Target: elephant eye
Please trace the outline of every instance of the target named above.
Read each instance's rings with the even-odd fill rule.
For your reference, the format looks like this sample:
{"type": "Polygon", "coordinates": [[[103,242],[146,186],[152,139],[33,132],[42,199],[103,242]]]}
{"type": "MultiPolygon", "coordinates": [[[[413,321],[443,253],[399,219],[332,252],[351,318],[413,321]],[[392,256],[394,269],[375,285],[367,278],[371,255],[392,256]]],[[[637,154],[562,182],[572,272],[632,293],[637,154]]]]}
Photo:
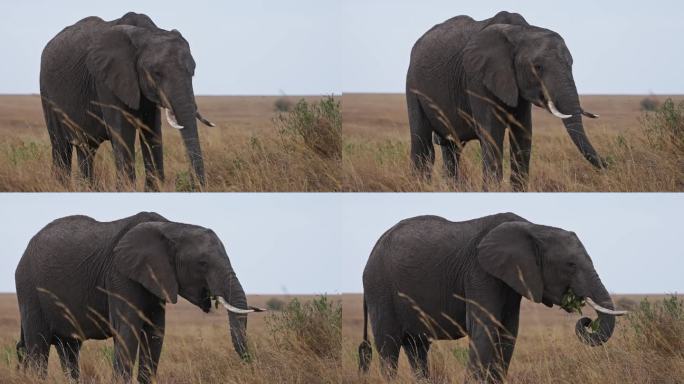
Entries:
{"type": "Polygon", "coordinates": [[[540,64],[535,64],[534,67],[534,69],[537,74],[541,74],[543,70],[543,66],[540,64]]]}

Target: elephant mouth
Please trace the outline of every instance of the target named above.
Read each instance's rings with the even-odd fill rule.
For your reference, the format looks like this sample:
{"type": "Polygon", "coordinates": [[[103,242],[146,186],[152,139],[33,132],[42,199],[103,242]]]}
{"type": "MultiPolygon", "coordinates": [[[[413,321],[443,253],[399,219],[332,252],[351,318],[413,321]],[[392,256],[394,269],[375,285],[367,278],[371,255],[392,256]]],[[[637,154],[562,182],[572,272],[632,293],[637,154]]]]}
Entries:
{"type": "Polygon", "coordinates": [[[210,291],[206,288],[206,287],[202,289],[201,295],[200,297],[202,298],[198,304],[197,304],[203,312],[207,313],[210,312],[212,304],[210,291]]]}

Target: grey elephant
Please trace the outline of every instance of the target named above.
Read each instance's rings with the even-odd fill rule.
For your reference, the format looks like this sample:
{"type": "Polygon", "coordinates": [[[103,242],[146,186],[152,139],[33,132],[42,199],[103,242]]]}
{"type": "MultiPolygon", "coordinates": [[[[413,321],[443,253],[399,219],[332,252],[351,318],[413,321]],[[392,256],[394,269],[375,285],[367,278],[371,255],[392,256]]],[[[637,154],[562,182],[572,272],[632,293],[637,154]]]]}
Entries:
{"type": "Polygon", "coordinates": [[[114,370],[117,375],[127,381],[131,379],[132,367],[138,354],[139,362],[138,381],[144,383],[150,382],[156,373],[165,333],[165,306],[167,302],[176,303],[179,295],[206,312],[210,311],[213,297],[227,309],[233,346],[241,357],[248,358],[246,334],[247,313],[263,310],[247,305],[245,293],[232,267],[223,244],[212,230],[198,226],[172,222],[155,213],[142,212],[133,216],[110,222],[100,222],[86,216],[70,216],[55,220],[39,231],[30,241],[15,271],[16,287],[21,319],[21,336],[16,348],[21,365],[36,368],[41,376],[46,376],[50,346],[55,344],[63,370],[76,380],[79,376],[79,351],[84,340],[114,338],[114,370]]]}
{"type": "Polygon", "coordinates": [[[450,179],[457,180],[459,160],[463,146],[471,140],[479,140],[482,150],[485,189],[488,182],[501,182],[503,175],[502,165],[505,130],[509,127],[511,168],[511,185],[516,190],[523,190],[527,187],[532,139],[531,104],[547,109],[562,120],[573,142],[588,161],[599,169],[606,165],[591,144],[583,128],[582,115],[593,118],[599,116],[582,110],[572,72],[573,59],[562,37],[553,31],[529,25],[520,14],[501,12],[492,18],[477,22],[469,16],[457,16],[431,28],[413,46],[406,82],[406,94],[411,140],[411,157],[414,167],[425,177],[429,177],[435,157],[433,141],[441,146],[445,170],[450,179]]]}
{"type": "Polygon", "coordinates": [[[215,125],[203,118],[197,109],[192,83],[195,65],[188,43],[177,30],[168,31],[158,28],[148,16],[131,12],[116,20],[105,21],[97,17],[85,18],[59,32],[44,48],[41,59],[40,86],[44,115],[52,146],[53,169],[64,182],[70,176],[73,150],[75,146],[80,171],[83,177],[93,181],[93,160],[100,143],[111,140],[119,180],[135,181],[135,137],[138,130],[146,175],[146,189],[155,189],[164,179],[160,108],[164,109],[170,125],[180,130],[195,175],[201,185],[205,185],[205,171],[199,139],[196,118],[210,126],[215,125]]]}
{"type": "Polygon", "coordinates": [[[370,318],[376,348],[379,352],[384,375],[395,375],[400,348],[403,348],[416,375],[428,376],[427,356],[432,340],[450,340],[470,336],[469,375],[481,382],[501,382],[506,375],[517,337],[521,297],[550,306],[557,305],[570,312],[587,302],[598,312],[598,321],[584,317],[577,322],[576,333],[581,340],[592,346],[601,345],[611,337],[615,324],[615,317],[626,312],[615,311],[610,295],[602,283],[583,245],[574,233],[557,228],[534,224],[512,213],[504,213],[462,222],[452,222],[437,216],[424,216],[403,220],[383,234],[373,249],[363,273],[364,299],[364,340],[359,347],[360,370],[368,371],[372,350],[368,341],[367,324],[370,318]]]}

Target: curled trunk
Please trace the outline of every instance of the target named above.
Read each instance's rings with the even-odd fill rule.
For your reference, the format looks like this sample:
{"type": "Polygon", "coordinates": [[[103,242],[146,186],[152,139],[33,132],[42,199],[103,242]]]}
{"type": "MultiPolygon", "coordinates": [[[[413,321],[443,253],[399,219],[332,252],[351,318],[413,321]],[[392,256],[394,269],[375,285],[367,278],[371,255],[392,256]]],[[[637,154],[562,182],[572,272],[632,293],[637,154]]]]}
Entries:
{"type": "MultiPolygon", "coordinates": [[[[581,318],[576,324],[576,333],[580,340],[591,346],[599,346],[609,340],[612,335],[615,325],[615,316],[602,313],[598,313],[598,319],[593,321],[599,323],[595,331],[591,330],[592,320],[586,317],[581,318]]],[[[597,275],[596,275],[592,284],[587,292],[587,296],[592,298],[594,302],[605,308],[614,309],[614,305],[608,292],[603,285],[597,275]]]]}

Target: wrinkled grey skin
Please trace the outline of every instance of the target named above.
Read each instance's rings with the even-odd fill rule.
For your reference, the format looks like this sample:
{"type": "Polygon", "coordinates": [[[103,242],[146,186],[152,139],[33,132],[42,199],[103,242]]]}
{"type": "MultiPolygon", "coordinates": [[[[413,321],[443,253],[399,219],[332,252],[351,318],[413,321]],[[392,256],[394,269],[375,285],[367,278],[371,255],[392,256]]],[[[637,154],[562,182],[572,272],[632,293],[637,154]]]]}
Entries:
{"type": "MultiPolygon", "coordinates": [[[[394,375],[400,350],[402,346],[416,374],[428,376],[427,356],[431,340],[450,340],[470,336],[469,371],[479,382],[502,382],[511,359],[518,330],[520,303],[523,296],[537,303],[541,302],[548,306],[560,305],[562,297],[569,287],[578,297],[590,297],[600,305],[612,309],[614,304],[594,268],[591,259],[575,234],[561,229],[531,223],[510,212],[462,222],[452,222],[436,216],[424,216],[403,220],[382,235],[372,251],[363,274],[364,296],[364,315],[370,319],[376,347],[379,352],[384,373],[389,376],[394,375]],[[424,312],[422,317],[414,306],[424,312]],[[489,333],[496,342],[490,343],[489,333]],[[525,283],[520,282],[519,270],[525,283]],[[425,318],[431,319],[426,327],[425,318]]],[[[608,340],[613,333],[615,317],[599,313],[600,327],[593,333],[586,328],[589,318],[578,320],[578,337],[590,345],[599,345],[608,340]]],[[[366,371],[370,363],[370,346],[366,332],[360,348],[360,370],[366,371]]]]}
{"type": "Polygon", "coordinates": [[[586,136],[582,122],[582,110],[572,73],[572,57],[561,36],[552,31],[529,25],[520,14],[501,12],[488,20],[476,21],[467,16],[457,16],[433,27],[418,40],[412,49],[406,84],[406,94],[411,136],[411,157],[415,168],[428,178],[435,158],[433,140],[441,146],[446,174],[455,181],[458,177],[458,164],[462,148],[468,141],[478,140],[482,146],[485,183],[502,181],[503,140],[506,128],[510,128],[512,185],[515,190],[526,189],[528,178],[532,135],[531,104],[545,108],[549,99],[554,103],[559,111],[573,117],[562,120],[573,142],[588,161],[600,169],[605,165],[586,136]]]}
{"type": "MultiPolygon", "coordinates": [[[[79,376],[78,356],[83,340],[114,337],[115,373],[126,381],[130,380],[137,352],[140,366],[138,380],[142,383],[150,382],[157,369],[164,336],[166,302],[176,303],[178,294],[207,313],[211,308],[210,294],[223,296],[232,306],[247,309],[246,296],[220,240],[212,230],[198,226],[171,222],[156,213],[143,212],[130,217],[111,222],[99,222],[86,216],[71,216],[52,221],[32,238],[15,272],[17,294],[21,318],[21,337],[16,349],[21,363],[37,369],[42,376],[46,374],[50,345],[56,346],[63,369],[75,379],[79,376]],[[133,309],[138,309],[146,320],[133,309]]],[[[240,356],[247,358],[246,337],[247,316],[228,313],[233,346],[240,356]]]]}
{"type": "Polygon", "coordinates": [[[197,110],[192,83],[195,67],[188,43],[177,30],[168,31],[158,28],[147,15],[128,13],[121,18],[107,22],[97,17],[88,17],[61,31],[46,45],[41,57],[40,88],[45,118],[52,145],[53,169],[64,182],[71,173],[72,152],[75,146],[81,175],[93,181],[93,158],[100,144],[107,139],[111,141],[120,180],[135,181],[135,142],[136,128],[125,116],[124,112],[137,119],[149,129],[140,129],[140,140],[146,175],[146,189],[155,189],[164,179],[160,107],[170,108],[175,114],[179,124],[185,127],[181,132],[194,173],[201,184],[205,183],[204,167],[195,117],[197,110]]]}

